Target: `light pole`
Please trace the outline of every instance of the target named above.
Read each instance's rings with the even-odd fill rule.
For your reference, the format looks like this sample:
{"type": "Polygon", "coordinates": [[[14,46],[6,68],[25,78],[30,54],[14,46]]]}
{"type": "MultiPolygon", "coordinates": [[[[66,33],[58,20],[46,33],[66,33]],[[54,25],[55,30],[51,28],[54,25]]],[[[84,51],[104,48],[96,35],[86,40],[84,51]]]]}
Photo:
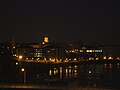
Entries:
{"type": "Polygon", "coordinates": [[[26,72],[24,68],[22,68],[21,71],[22,71],[24,75],[23,77],[24,85],[26,82],[26,72]]]}
{"type": "Polygon", "coordinates": [[[91,83],[90,83],[92,71],[89,70],[88,73],[89,74],[88,77],[89,77],[88,82],[88,87],[92,86],[91,85],[91,83]]]}

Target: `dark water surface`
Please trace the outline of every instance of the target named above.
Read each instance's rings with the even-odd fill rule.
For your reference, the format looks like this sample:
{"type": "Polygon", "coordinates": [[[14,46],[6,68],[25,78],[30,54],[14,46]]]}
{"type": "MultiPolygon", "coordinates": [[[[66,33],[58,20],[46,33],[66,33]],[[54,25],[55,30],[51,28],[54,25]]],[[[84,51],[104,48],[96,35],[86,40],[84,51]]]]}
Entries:
{"type": "MultiPolygon", "coordinates": [[[[28,65],[24,68],[26,68],[26,83],[35,84],[42,84],[62,86],[80,86],[87,87],[85,86],[98,87],[120,87],[120,63],[101,63],[93,64],[95,63],[92,63],[88,64],[82,64],[62,65],[32,65],[28,65]]],[[[22,75],[21,77],[23,77],[22,75]]]]}
{"type": "MultiPolygon", "coordinates": [[[[16,84],[35,85],[40,85],[60,87],[95,87],[102,88],[100,87],[107,88],[120,88],[120,62],[119,62],[113,61],[115,62],[110,62],[94,63],[90,63],[76,64],[78,63],[70,64],[59,65],[57,64],[48,64],[30,63],[23,63],[15,70],[18,70],[14,73],[18,73],[14,75],[15,79],[16,77],[15,82],[5,82],[5,84],[8,84],[13,83],[11,84],[16,84]],[[22,68],[24,68],[24,71],[21,71],[22,68]]],[[[4,84],[4,83],[1,82],[1,84],[4,84]]]]}

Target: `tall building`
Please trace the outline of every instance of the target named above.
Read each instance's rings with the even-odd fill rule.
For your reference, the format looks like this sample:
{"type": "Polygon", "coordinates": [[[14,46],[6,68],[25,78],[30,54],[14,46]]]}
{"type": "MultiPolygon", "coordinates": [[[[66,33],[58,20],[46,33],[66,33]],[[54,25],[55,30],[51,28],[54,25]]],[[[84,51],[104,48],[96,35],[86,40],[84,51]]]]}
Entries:
{"type": "Polygon", "coordinates": [[[48,44],[49,42],[49,40],[48,35],[44,35],[43,38],[42,44],[48,44]]]}
{"type": "Polygon", "coordinates": [[[56,61],[60,61],[61,59],[61,61],[65,59],[65,51],[63,47],[59,45],[51,44],[48,45],[44,47],[43,48],[43,57],[47,59],[45,60],[49,60],[54,61],[52,60],[56,61]]]}

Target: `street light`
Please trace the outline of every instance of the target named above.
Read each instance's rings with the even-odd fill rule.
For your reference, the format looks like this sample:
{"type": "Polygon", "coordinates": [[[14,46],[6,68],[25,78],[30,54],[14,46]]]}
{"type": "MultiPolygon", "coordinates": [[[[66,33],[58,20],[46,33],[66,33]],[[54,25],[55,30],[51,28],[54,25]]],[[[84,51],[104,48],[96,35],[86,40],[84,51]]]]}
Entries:
{"type": "Polygon", "coordinates": [[[90,86],[91,82],[90,82],[92,71],[90,69],[88,72],[89,76],[88,74],[89,78],[88,76],[88,86],[90,86]]]}
{"type": "Polygon", "coordinates": [[[87,72],[90,74],[93,72],[91,71],[87,72]]]}
{"type": "Polygon", "coordinates": [[[24,74],[23,80],[24,78],[24,83],[26,83],[26,72],[24,68],[21,69],[21,70],[24,74]]]}
{"type": "Polygon", "coordinates": [[[17,58],[22,59],[24,57],[21,55],[17,58]]]}

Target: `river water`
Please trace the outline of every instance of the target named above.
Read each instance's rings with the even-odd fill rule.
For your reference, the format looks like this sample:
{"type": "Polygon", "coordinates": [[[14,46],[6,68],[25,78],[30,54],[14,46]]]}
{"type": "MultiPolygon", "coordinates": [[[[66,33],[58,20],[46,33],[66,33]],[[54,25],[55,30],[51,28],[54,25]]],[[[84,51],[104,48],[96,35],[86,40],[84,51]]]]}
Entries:
{"type": "Polygon", "coordinates": [[[26,69],[24,70],[26,71],[22,72],[20,70],[19,75],[19,82],[29,84],[45,85],[56,86],[71,86],[88,87],[120,87],[120,63],[100,63],[96,64],[91,63],[93,64],[83,64],[61,65],[49,65],[35,64],[37,65],[31,64],[25,64],[22,66],[26,69]]]}

